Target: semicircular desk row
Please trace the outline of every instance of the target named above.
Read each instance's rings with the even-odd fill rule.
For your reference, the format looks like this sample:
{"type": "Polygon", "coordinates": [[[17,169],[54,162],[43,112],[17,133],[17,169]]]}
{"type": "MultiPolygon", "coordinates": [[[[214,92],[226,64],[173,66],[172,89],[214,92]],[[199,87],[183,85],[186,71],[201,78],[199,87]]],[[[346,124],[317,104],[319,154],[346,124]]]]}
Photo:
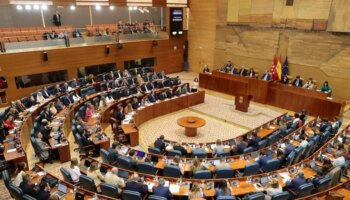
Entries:
{"type": "MultiPolygon", "coordinates": [[[[236,193],[236,195],[239,195],[241,193],[236,193]]],[[[187,189],[187,193],[188,195],[188,191],[187,189]]],[[[211,195],[209,194],[208,194],[209,196],[211,195]]],[[[181,196],[184,194],[180,195],[181,196]]],[[[76,110],[75,108],[74,110],[76,110]]],[[[90,98],[89,97],[89,99],[90,99],[90,98]]],[[[184,180],[185,180],[185,179],[184,178],[184,180]]],[[[251,190],[250,189],[250,191],[251,191],[251,190]]],[[[253,191],[254,191],[254,190],[253,189],[253,191]]],[[[234,191],[234,193],[235,193],[235,192],[234,191]]],[[[176,194],[176,193],[175,192],[175,194],[176,194]]]]}
{"type": "MultiPolygon", "coordinates": [[[[276,178],[281,186],[285,186],[287,181],[294,177],[298,170],[303,170],[306,178],[312,178],[317,174],[311,167],[313,161],[320,165],[323,165],[317,161],[321,154],[329,158],[333,158],[332,154],[327,153],[328,143],[325,143],[322,147],[317,150],[313,155],[303,161],[282,169],[267,173],[245,177],[230,178],[226,179],[232,192],[232,195],[239,196],[251,193],[264,192],[265,188],[261,186],[262,179],[269,180],[272,178],[276,178]]],[[[189,195],[191,183],[196,182],[201,183],[206,197],[214,197],[215,193],[214,187],[214,183],[223,179],[200,179],[202,180],[195,179],[164,177],[167,181],[165,183],[169,185],[171,191],[174,196],[184,197],[189,195]]],[[[309,199],[310,195],[313,197],[323,197],[331,191],[339,191],[347,192],[345,188],[346,184],[350,182],[350,180],[338,185],[338,180],[335,182],[328,181],[326,185],[320,185],[315,188],[315,193],[311,195],[311,191],[305,194],[302,194],[306,196],[296,196],[296,199],[309,199]]],[[[149,192],[152,192],[152,186],[157,185],[158,176],[143,173],[139,173],[141,177],[145,177],[145,181],[149,189],[149,192]]],[[[339,137],[345,137],[350,131],[350,124],[347,127],[335,135],[331,141],[338,140],[339,137]]],[[[88,196],[92,196],[95,191],[88,191],[82,187],[76,189],[83,192],[88,196]]],[[[71,192],[75,186],[71,184],[68,180],[61,180],[70,188],[71,192]]],[[[114,166],[104,163],[100,164],[109,171],[114,166]]],[[[116,197],[102,195],[98,195],[104,199],[113,199],[116,197]]],[[[135,171],[122,169],[118,169],[127,172],[130,174],[135,171]]],[[[92,162],[99,162],[92,158],[87,158],[92,162]]],[[[69,196],[74,197],[73,193],[69,193],[69,196]]],[[[43,170],[40,166],[36,166],[42,170],[43,170]]],[[[84,170],[82,170],[83,174],[84,170]]]]}

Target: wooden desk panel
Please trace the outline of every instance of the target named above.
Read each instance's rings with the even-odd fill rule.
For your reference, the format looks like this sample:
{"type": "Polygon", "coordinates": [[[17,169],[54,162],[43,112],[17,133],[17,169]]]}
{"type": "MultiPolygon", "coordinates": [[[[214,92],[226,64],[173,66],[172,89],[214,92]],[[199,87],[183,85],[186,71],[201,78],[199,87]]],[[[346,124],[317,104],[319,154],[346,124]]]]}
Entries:
{"type": "Polygon", "coordinates": [[[302,109],[306,109],[309,114],[313,116],[328,117],[331,121],[337,116],[341,116],[344,110],[346,101],[339,99],[327,99],[328,94],[313,90],[290,86],[271,81],[265,81],[257,79],[213,71],[213,74],[208,74],[200,73],[199,76],[200,79],[199,84],[200,87],[224,93],[234,95],[241,93],[248,94],[253,96],[253,101],[270,105],[298,112],[302,109]]]}

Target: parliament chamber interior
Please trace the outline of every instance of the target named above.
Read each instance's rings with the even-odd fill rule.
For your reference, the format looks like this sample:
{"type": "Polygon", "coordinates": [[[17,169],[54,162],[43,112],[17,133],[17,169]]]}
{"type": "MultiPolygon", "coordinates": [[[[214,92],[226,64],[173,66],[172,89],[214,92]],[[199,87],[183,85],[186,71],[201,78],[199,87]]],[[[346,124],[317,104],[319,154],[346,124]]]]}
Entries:
{"type": "Polygon", "coordinates": [[[31,200],[99,200],[279,200],[335,200],[350,199],[350,139],[350,1],[343,0],[107,0],[2,0],[0,4],[0,141],[0,199],[31,200]]]}

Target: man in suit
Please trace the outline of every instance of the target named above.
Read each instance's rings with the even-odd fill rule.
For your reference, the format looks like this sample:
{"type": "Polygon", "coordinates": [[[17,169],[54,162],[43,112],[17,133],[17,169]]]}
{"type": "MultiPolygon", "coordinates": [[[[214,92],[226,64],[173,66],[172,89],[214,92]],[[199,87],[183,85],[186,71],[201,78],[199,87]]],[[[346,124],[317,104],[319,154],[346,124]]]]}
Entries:
{"type": "Polygon", "coordinates": [[[118,193],[120,193],[122,192],[122,188],[126,187],[125,186],[125,183],[123,179],[118,176],[118,168],[114,167],[110,170],[112,171],[107,172],[105,176],[105,182],[109,184],[111,184],[118,187],[118,193]]]}
{"type": "Polygon", "coordinates": [[[153,83],[150,82],[149,81],[146,85],[148,91],[152,91],[155,87],[153,83]]]}
{"type": "Polygon", "coordinates": [[[166,146],[165,145],[164,139],[164,135],[161,135],[154,143],[154,147],[158,148],[161,152],[164,152],[166,146]]]}
{"type": "Polygon", "coordinates": [[[292,82],[292,85],[298,87],[302,87],[303,86],[302,79],[301,81],[300,76],[295,77],[297,78],[292,82]]]}
{"type": "Polygon", "coordinates": [[[228,72],[229,73],[234,74],[238,74],[238,68],[237,68],[234,66],[232,66],[228,72]]]}
{"type": "Polygon", "coordinates": [[[185,148],[181,145],[179,143],[175,143],[173,147],[173,149],[181,152],[183,156],[187,154],[187,152],[185,148]]]}
{"type": "Polygon", "coordinates": [[[287,181],[286,183],[286,187],[296,192],[298,191],[299,186],[300,186],[306,183],[306,180],[304,176],[304,172],[300,170],[298,173],[297,177],[291,180],[292,181],[287,181]]]}
{"type": "Polygon", "coordinates": [[[35,143],[36,141],[37,146],[39,147],[40,155],[41,158],[50,162],[51,162],[49,157],[49,153],[50,147],[46,142],[42,141],[43,135],[39,132],[38,134],[37,132],[35,143]]]}
{"type": "Polygon", "coordinates": [[[154,92],[153,92],[149,95],[148,96],[148,100],[152,103],[156,102],[157,100],[154,94],[154,92]]]}
{"type": "Polygon", "coordinates": [[[266,70],[262,77],[262,80],[266,80],[267,81],[271,80],[271,74],[266,70]]]}
{"type": "Polygon", "coordinates": [[[165,186],[165,180],[162,178],[160,178],[158,182],[158,186],[153,186],[152,190],[154,195],[163,197],[167,199],[168,200],[172,200],[174,199],[172,194],[169,189],[169,187],[165,187],[164,184],[165,186]]]}
{"type": "Polygon", "coordinates": [[[247,68],[246,70],[244,66],[243,65],[239,72],[239,75],[242,76],[247,76],[247,68]]]}
{"type": "Polygon", "coordinates": [[[50,93],[49,95],[46,85],[44,88],[40,90],[40,91],[45,99],[49,98],[50,97],[50,93]]]}
{"type": "Polygon", "coordinates": [[[125,116],[123,112],[123,107],[122,106],[118,106],[118,108],[116,109],[118,109],[116,113],[116,119],[119,121],[121,121],[125,119],[125,116]]]}
{"type": "Polygon", "coordinates": [[[34,184],[29,184],[30,178],[31,177],[27,174],[23,176],[23,181],[20,183],[19,187],[23,192],[24,196],[26,194],[34,198],[36,198],[36,197],[39,193],[40,192],[35,189],[34,190],[35,186],[34,184]]]}
{"type": "Polygon", "coordinates": [[[53,22],[55,26],[61,26],[61,16],[57,10],[56,11],[56,12],[53,16],[53,22]]]}
{"type": "Polygon", "coordinates": [[[48,121],[45,119],[43,119],[41,123],[40,132],[43,136],[44,141],[48,142],[49,138],[50,140],[51,127],[49,125],[48,121]]]}
{"type": "Polygon", "coordinates": [[[248,136],[248,146],[251,146],[255,148],[255,150],[258,146],[258,144],[261,140],[261,138],[257,135],[257,131],[254,130],[251,134],[252,135],[248,136]]]}
{"type": "Polygon", "coordinates": [[[50,195],[50,188],[49,184],[45,181],[41,181],[40,185],[39,186],[38,194],[36,195],[36,199],[39,200],[45,200],[49,199],[50,195]]]}
{"type": "Polygon", "coordinates": [[[193,155],[200,154],[207,154],[207,153],[204,147],[202,147],[198,144],[196,144],[196,146],[192,149],[192,153],[193,155]]]}
{"type": "Polygon", "coordinates": [[[284,152],[286,158],[292,151],[294,151],[295,148],[293,144],[291,144],[289,139],[286,139],[285,142],[286,148],[285,146],[284,152]]]}
{"type": "Polygon", "coordinates": [[[236,145],[232,148],[231,152],[233,155],[242,154],[243,154],[245,148],[247,147],[245,143],[244,143],[242,138],[240,137],[236,139],[236,145]]]}
{"type": "Polygon", "coordinates": [[[117,161],[119,155],[117,150],[116,150],[119,145],[119,143],[115,141],[116,142],[113,142],[111,147],[108,150],[109,153],[108,158],[111,163],[111,164],[117,161]]]}
{"type": "Polygon", "coordinates": [[[264,168],[266,165],[268,161],[274,159],[269,155],[267,154],[266,150],[261,150],[260,153],[261,155],[257,162],[258,162],[258,163],[260,167],[260,168],[264,168]]]}
{"type": "Polygon", "coordinates": [[[71,99],[69,97],[69,93],[67,92],[65,93],[67,94],[62,97],[61,98],[62,103],[66,106],[68,106],[75,101],[71,101],[71,99]]]}
{"type": "Polygon", "coordinates": [[[131,177],[129,181],[127,182],[125,186],[125,190],[129,190],[138,192],[142,195],[146,194],[148,192],[148,188],[146,184],[140,182],[140,178],[138,174],[136,173],[134,173],[131,177]]]}

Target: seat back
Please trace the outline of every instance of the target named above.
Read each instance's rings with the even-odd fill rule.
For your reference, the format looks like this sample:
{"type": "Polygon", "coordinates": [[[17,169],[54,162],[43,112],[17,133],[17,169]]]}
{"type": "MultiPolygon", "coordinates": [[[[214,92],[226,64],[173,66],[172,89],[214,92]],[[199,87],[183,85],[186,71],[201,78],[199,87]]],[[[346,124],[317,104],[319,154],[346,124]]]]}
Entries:
{"type": "Polygon", "coordinates": [[[102,160],[103,163],[111,164],[109,161],[109,152],[106,150],[101,148],[100,151],[100,153],[102,160]]]}
{"type": "Polygon", "coordinates": [[[258,142],[258,147],[256,148],[260,149],[265,148],[267,144],[267,139],[264,139],[258,142]]]}
{"type": "Polygon", "coordinates": [[[180,166],[166,165],[164,168],[163,172],[163,176],[178,178],[182,177],[181,176],[181,171],[179,167],[180,166]]]}
{"type": "Polygon", "coordinates": [[[203,152],[195,152],[197,153],[193,153],[192,157],[202,158],[206,158],[207,157],[207,153],[203,152]]]}
{"type": "Polygon", "coordinates": [[[142,198],[140,193],[138,192],[133,191],[129,190],[124,190],[122,194],[122,199],[125,200],[141,200],[142,198]]]}
{"type": "Polygon", "coordinates": [[[71,175],[68,170],[62,167],[61,166],[60,171],[64,179],[64,181],[71,183],[73,183],[73,179],[72,179],[71,175]]]}
{"type": "Polygon", "coordinates": [[[330,177],[331,177],[331,181],[330,186],[331,187],[335,186],[340,181],[341,175],[341,168],[339,167],[337,167],[333,169],[326,175],[330,177]]]}
{"type": "Polygon", "coordinates": [[[299,146],[298,148],[294,150],[295,152],[295,157],[292,163],[295,164],[298,162],[299,162],[300,158],[303,153],[304,149],[303,147],[299,146]]]}
{"type": "Polygon", "coordinates": [[[22,200],[36,200],[36,198],[34,198],[26,194],[26,195],[23,196],[22,200]]]}
{"type": "Polygon", "coordinates": [[[216,173],[216,177],[214,178],[233,178],[234,176],[234,171],[231,167],[229,168],[225,168],[219,169],[214,173],[216,173]]]}
{"type": "Polygon", "coordinates": [[[153,164],[148,162],[141,162],[137,163],[138,172],[143,173],[150,174],[154,175],[155,173],[155,169],[153,164]]]}
{"type": "MultiPolygon", "coordinates": [[[[161,150],[155,147],[149,147],[148,150],[149,153],[158,155],[162,155],[162,152],[160,151],[161,150]]],[[[152,163],[153,162],[158,162],[158,157],[156,156],[151,156],[152,163]]]]}
{"type": "Polygon", "coordinates": [[[256,193],[248,195],[247,200],[265,200],[265,196],[264,193],[256,193]]]}
{"type": "Polygon", "coordinates": [[[126,157],[120,156],[119,156],[117,160],[118,166],[121,168],[129,170],[132,170],[132,167],[130,159],[126,157]]]}
{"type": "Polygon", "coordinates": [[[299,198],[304,197],[310,195],[313,189],[314,189],[314,185],[311,183],[306,183],[304,184],[300,186],[299,186],[298,190],[298,194],[297,194],[296,198],[299,198]]]}
{"type": "Polygon", "coordinates": [[[101,183],[100,186],[101,191],[102,195],[108,196],[113,198],[117,198],[118,196],[118,187],[114,185],[106,183],[101,183]]]}
{"type": "Polygon", "coordinates": [[[287,157],[285,165],[288,166],[290,166],[292,164],[296,154],[295,151],[292,151],[287,157]]]}
{"type": "Polygon", "coordinates": [[[248,147],[246,148],[245,148],[243,152],[244,154],[253,152],[254,151],[254,147],[248,147]]]}
{"type": "Polygon", "coordinates": [[[2,173],[2,177],[4,181],[5,186],[8,188],[9,188],[9,184],[11,183],[11,179],[9,175],[8,170],[3,170],[2,173]]]}
{"type": "Polygon", "coordinates": [[[276,159],[272,159],[274,160],[269,160],[265,163],[267,164],[263,166],[262,169],[265,172],[269,172],[279,169],[280,164],[280,160],[276,159]]]}
{"type": "Polygon", "coordinates": [[[97,192],[97,189],[95,183],[93,179],[85,175],[80,175],[79,179],[80,183],[80,187],[84,189],[88,190],[95,193],[97,192]]]}
{"type": "Polygon", "coordinates": [[[224,151],[222,152],[217,154],[216,157],[220,158],[225,157],[226,157],[230,156],[230,152],[228,151],[224,151]]]}
{"type": "Polygon", "coordinates": [[[272,195],[271,200],[288,200],[290,197],[290,195],[288,191],[285,191],[274,195],[272,195]]]}
{"type": "Polygon", "coordinates": [[[319,181],[316,187],[317,188],[316,192],[320,192],[324,190],[328,189],[331,181],[331,178],[328,176],[326,176],[321,179],[319,181]]]}
{"type": "Polygon", "coordinates": [[[245,166],[243,175],[245,176],[249,176],[254,175],[259,173],[259,164],[255,162],[254,163],[248,164],[245,166]]]}
{"type": "Polygon", "coordinates": [[[23,191],[18,187],[17,187],[11,183],[9,185],[9,190],[12,197],[16,200],[21,200],[23,196],[23,191]]]}
{"type": "Polygon", "coordinates": [[[220,196],[216,198],[218,199],[216,200],[236,200],[236,197],[234,196],[220,196]]]}
{"type": "Polygon", "coordinates": [[[181,158],[182,154],[181,151],[175,150],[169,150],[168,152],[168,156],[180,156],[181,158]]]}
{"type": "Polygon", "coordinates": [[[150,195],[148,198],[148,200],[167,200],[167,198],[155,195],[150,195]]]}
{"type": "Polygon", "coordinates": [[[194,172],[193,178],[196,179],[210,179],[211,177],[211,172],[208,170],[201,170],[194,172]]]}

